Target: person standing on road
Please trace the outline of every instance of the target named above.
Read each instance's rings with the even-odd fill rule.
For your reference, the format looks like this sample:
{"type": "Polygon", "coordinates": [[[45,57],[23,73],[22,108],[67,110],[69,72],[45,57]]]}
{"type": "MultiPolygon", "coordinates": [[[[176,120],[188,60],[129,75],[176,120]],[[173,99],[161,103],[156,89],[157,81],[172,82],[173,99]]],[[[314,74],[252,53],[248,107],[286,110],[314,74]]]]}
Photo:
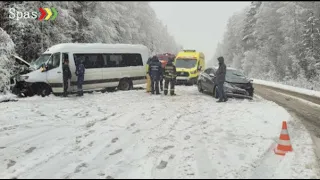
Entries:
{"type": "Polygon", "coordinates": [[[162,66],[162,73],[160,74],[162,74],[160,78],[160,90],[163,91],[163,87],[164,75],[163,77],[164,73],[164,69],[167,63],[165,60],[161,60],[163,61],[160,61],[162,66]]]}
{"type": "Polygon", "coordinates": [[[151,61],[151,57],[150,57],[147,62],[146,67],[146,79],[147,77],[146,91],[147,93],[151,92],[151,78],[149,74],[149,68],[151,61]]]}
{"type": "Polygon", "coordinates": [[[217,70],[215,75],[216,77],[216,81],[218,90],[219,100],[216,102],[226,102],[228,100],[225,93],[224,89],[224,85],[226,73],[226,66],[224,62],[224,58],[222,56],[218,58],[219,66],[218,70],[217,70]]]}
{"type": "Polygon", "coordinates": [[[82,60],[79,59],[77,65],[75,75],[76,73],[77,79],[77,94],[78,92],[77,96],[83,96],[83,91],[82,86],[84,81],[85,67],[82,61],[82,60]]]}
{"type": "Polygon", "coordinates": [[[164,94],[167,95],[168,93],[168,86],[170,83],[170,95],[176,95],[174,91],[176,78],[176,68],[174,64],[173,63],[173,59],[171,58],[169,58],[168,62],[165,67],[164,70],[165,85],[164,90],[164,94]]]}
{"type": "Polygon", "coordinates": [[[63,96],[66,97],[67,97],[68,91],[67,93],[68,87],[68,83],[72,76],[71,73],[69,66],[69,60],[67,59],[64,60],[63,69],[63,81],[64,91],[63,96]]]}
{"type": "Polygon", "coordinates": [[[159,83],[160,77],[162,74],[162,69],[161,64],[159,60],[156,56],[153,56],[151,62],[149,66],[149,74],[151,78],[151,93],[154,94],[156,90],[156,93],[157,95],[160,94],[159,89],[159,83]]]}

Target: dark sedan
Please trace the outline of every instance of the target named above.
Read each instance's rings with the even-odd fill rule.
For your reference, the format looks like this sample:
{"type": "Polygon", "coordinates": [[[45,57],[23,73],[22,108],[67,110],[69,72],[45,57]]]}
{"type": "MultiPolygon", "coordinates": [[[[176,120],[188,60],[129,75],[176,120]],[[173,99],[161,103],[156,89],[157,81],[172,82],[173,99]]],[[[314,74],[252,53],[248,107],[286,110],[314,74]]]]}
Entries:
{"type": "MultiPolygon", "coordinates": [[[[248,79],[245,75],[238,70],[231,68],[227,68],[226,77],[226,81],[224,84],[224,88],[227,96],[230,97],[235,97],[252,99],[254,91],[253,85],[252,84],[252,80],[248,79]]],[[[215,82],[215,73],[217,69],[218,68],[209,68],[200,74],[200,75],[197,82],[199,92],[201,92],[206,91],[211,93],[216,98],[218,98],[218,93],[215,82]]]]}

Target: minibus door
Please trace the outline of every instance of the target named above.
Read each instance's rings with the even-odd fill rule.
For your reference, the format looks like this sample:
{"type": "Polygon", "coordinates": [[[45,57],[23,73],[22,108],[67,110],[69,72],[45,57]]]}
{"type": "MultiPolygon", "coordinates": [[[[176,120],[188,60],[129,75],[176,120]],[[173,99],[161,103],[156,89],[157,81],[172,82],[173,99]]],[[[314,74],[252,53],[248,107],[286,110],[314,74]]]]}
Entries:
{"type": "Polygon", "coordinates": [[[46,66],[47,80],[47,81],[51,87],[53,92],[56,93],[56,92],[60,93],[63,92],[63,83],[62,70],[61,53],[59,52],[52,54],[46,66]]]}

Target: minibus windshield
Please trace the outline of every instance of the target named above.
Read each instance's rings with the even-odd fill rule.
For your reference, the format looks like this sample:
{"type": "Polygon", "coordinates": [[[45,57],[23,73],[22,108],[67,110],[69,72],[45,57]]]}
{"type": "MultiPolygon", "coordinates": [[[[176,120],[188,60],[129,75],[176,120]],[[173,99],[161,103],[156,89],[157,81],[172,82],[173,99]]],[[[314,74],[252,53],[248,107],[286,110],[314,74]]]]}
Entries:
{"type": "Polygon", "coordinates": [[[42,54],[39,58],[32,62],[31,62],[30,66],[36,70],[40,68],[41,68],[42,65],[46,62],[47,62],[51,55],[52,54],[42,54]]]}

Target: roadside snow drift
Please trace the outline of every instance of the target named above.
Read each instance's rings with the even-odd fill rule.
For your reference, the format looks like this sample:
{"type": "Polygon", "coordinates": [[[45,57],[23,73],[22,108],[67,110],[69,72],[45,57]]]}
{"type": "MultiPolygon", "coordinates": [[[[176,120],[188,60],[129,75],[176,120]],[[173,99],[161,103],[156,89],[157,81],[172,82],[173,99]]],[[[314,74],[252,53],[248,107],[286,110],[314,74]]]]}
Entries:
{"type": "Polygon", "coordinates": [[[7,95],[0,94],[0,103],[4,102],[13,101],[17,101],[16,96],[12,94],[5,94],[7,95]]]}
{"type": "Polygon", "coordinates": [[[319,178],[316,174],[317,169],[309,135],[304,129],[296,133],[290,129],[290,122],[288,126],[294,150],[291,156],[280,157],[273,154],[272,149],[279,137],[283,119],[290,121],[289,114],[274,103],[258,99],[252,101],[231,99],[226,103],[218,103],[209,95],[199,93],[196,87],[177,86],[177,96],[151,96],[143,90],[136,90],[124,92],[86,94],[82,97],[72,97],[64,98],[52,96],[44,98],[36,97],[21,99],[17,102],[4,103],[0,105],[0,178],[7,178],[248,178],[255,177],[262,178],[266,177],[279,178],[319,178]]]}

